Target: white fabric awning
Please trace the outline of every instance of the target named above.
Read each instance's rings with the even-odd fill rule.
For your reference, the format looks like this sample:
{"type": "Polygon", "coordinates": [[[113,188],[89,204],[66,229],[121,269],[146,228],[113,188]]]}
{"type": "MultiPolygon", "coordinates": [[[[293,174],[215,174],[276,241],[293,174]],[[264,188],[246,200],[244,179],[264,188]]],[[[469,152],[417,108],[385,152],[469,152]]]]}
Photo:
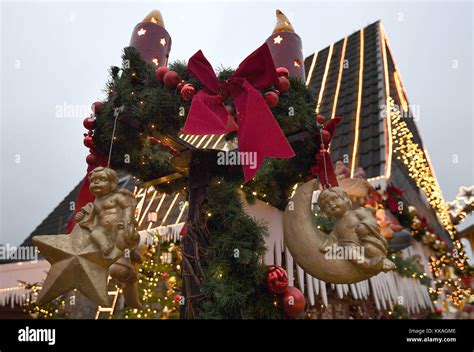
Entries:
{"type": "Polygon", "coordinates": [[[0,265],[0,306],[4,306],[8,301],[11,306],[18,305],[22,305],[28,297],[30,291],[25,289],[23,284],[20,282],[25,282],[29,284],[40,283],[44,280],[51,265],[45,260],[40,260],[36,262],[21,262],[5,264],[0,265]]]}

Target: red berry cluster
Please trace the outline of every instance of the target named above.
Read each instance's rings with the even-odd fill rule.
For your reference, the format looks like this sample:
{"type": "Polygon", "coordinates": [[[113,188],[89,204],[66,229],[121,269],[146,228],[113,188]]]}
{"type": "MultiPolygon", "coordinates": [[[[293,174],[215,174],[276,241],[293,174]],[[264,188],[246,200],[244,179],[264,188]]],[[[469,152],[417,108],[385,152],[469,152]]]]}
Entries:
{"type": "Polygon", "coordinates": [[[93,131],[96,126],[96,121],[92,116],[96,116],[100,111],[102,107],[102,102],[94,102],[91,107],[93,114],[83,120],[83,126],[89,131],[86,133],[84,133],[84,144],[89,150],[90,154],[86,158],[86,162],[91,166],[97,166],[98,162],[96,147],[93,137],[93,131]]]}
{"type": "Polygon", "coordinates": [[[290,90],[289,72],[285,67],[280,67],[276,69],[276,71],[279,77],[279,81],[276,86],[276,90],[267,92],[264,94],[264,98],[270,108],[277,106],[279,102],[279,95],[282,93],[286,93],[290,90]]]}
{"type": "Polygon", "coordinates": [[[177,72],[168,69],[168,67],[163,66],[156,69],[155,74],[156,72],[156,78],[164,84],[166,88],[173,89],[179,89],[182,100],[188,101],[192,99],[196,92],[194,87],[190,84],[182,82],[179,75],[177,72]]]}

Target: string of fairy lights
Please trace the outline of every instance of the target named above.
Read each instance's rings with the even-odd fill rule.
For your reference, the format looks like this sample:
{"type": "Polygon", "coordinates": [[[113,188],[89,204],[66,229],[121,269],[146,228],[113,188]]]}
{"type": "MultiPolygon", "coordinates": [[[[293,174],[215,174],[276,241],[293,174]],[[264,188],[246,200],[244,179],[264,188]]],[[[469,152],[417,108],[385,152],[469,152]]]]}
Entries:
{"type": "Polygon", "coordinates": [[[439,279],[444,269],[451,261],[463,273],[467,267],[467,258],[461,243],[455,236],[457,232],[456,228],[452,223],[450,214],[443,199],[441,191],[435,176],[432,171],[428,160],[422,148],[415,142],[413,134],[409,128],[407,122],[403,120],[399,107],[395,103],[394,99],[389,97],[388,101],[392,127],[392,139],[394,156],[405,165],[409,173],[410,178],[414,180],[416,185],[424,192],[430,205],[435,211],[439,219],[451,238],[453,246],[452,254],[447,252],[437,259],[434,257],[430,257],[430,269],[435,279],[434,284],[437,289],[431,289],[430,293],[443,293],[443,287],[450,289],[445,295],[456,306],[460,306],[471,293],[470,288],[463,288],[460,284],[461,279],[455,280],[439,279]]]}
{"type": "MultiPolygon", "coordinates": [[[[462,282],[461,278],[450,278],[448,279],[437,280],[435,283],[435,287],[430,287],[428,290],[431,295],[435,295],[437,297],[441,296],[443,293],[447,295],[446,296],[452,303],[456,307],[462,307],[467,297],[470,297],[472,293],[470,288],[466,288],[462,286],[462,282]]],[[[437,298],[432,302],[435,304],[439,303],[438,302],[437,298]]]]}
{"type": "Polygon", "coordinates": [[[180,296],[177,290],[179,286],[178,277],[177,273],[179,273],[181,268],[179,263],[181,259],[179,247],[171,242],[166,250],[160,250],[159,245],[152,246],[148,251],[148,257],[141,266],[139,270],[140,276],[139,282],[141,298],[143,305],[143,309],[126,309],[123,317],[126,319],[154,319],[158,318],[162,319],[177,318],[179,311],[180,296]]]}
{"type": "Polygon", "coordinates": [[[392,135],[393,151],[396,158],[405,164],[408,170],[410,178],[414,180],[416,184],[425,194],[430,205],[435,211],[443,226],[449,234],[457,253],[459,268],[464,271],[466,259],[463,250],[462,244],[455,238],[456,230],[455,226],[452,224],[450,214],[446,207],[438,182],[433,174],[428,161],[422,148],[414,140],[414,136],[408,126],[407,122],[402,119],[402,115],[394,100],[390,96],[389,104],[392,123],[392,135]]]}

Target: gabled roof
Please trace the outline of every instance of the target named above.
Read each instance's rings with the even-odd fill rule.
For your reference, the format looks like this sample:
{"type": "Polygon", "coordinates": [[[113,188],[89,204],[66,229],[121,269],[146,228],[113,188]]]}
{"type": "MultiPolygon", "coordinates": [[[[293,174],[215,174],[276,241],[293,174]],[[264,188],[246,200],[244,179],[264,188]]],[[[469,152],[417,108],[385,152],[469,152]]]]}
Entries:
{"type": "Polygon", "coordinates": [[[441,191],[418,131],[388,40],[381,22],[377,21],[318,52],[306,58],[305,65],[307,72],[307,85],[314,90],[317,102],[316,111],[328,118],[342,116],[342,122],[336,129],[330,150],[333,161],[341,160],[347,164],[353,175],[358,167],[362,167],[369,179],[383,179],[406,191],[405,196],[408,203],[416,207],[420,216],[426,218],[429,224],[436,232],[449,239],[445,229],[452,229],[448,214],[444,211],[441,191]],[[400,149],[400,144],[417,145],[417,160],[402,161],[407,152],[400,149]],[[389,110],[392,102],[403,115],[398,119],[395,113],[389,110]],[[409,133],[410,140],[404,140],[398,135],[400,131],[409,133]],[[412,171],[418,168],[424,168],[424,178],[412,171]]]}
{"type": "Polygon", "coordinates": [[[380,107],[383,103],[384,95],[381,54],[380,56],[379,21],[344,38],[324,49],[306,58],[305,63],[307,70],[307,85],[316,92],[317,108],[318,112],[329,119],[335,116],[341,116],[342,120],[335,133],[330,150],[333,161],[342,160],[348,163],[353,169],[358,166],[362,167],[369,178],[383,175],[386,160],[384,134],[384,120],[380,116],[380,107]]]}

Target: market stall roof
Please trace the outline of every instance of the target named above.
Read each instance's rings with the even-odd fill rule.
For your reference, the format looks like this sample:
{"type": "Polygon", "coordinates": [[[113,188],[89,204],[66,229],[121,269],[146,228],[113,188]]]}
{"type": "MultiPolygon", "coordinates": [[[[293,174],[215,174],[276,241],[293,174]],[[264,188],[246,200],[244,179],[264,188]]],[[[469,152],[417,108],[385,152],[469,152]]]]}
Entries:
{"type": "Polygon", "coordinates": [[[384,184],[388,182],[405,191],[406,201],[417,208],[419,216],[425,218],[430,226],[449,243],[451,239],[445,229],[452,226],[449,215],[445,209],[439,185],[415,123],[416,119],[410,105],[382,23],[378,21],[355,32],[306,58],[305,65],[307,72],[306,84],[314,90],[317,102],[316,111],[329,119],[339,115],[343,119],[336,129],[330,148],[331,157],[334,162],[341,160],[351,169],[351,177],[360,166],[373,184],[384,184]]]}

